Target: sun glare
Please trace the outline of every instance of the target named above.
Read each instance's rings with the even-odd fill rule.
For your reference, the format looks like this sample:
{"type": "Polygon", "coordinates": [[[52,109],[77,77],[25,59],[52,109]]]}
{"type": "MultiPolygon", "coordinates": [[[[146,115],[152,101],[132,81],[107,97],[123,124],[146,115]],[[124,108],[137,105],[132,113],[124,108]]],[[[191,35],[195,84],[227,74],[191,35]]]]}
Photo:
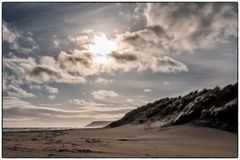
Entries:
{"type": "Polygon", "coordinates": [[[116,42],[108,40],[106,36],[104,35],[100,36],[94,36],[94,44],[90,45],[89,50],[94,54],[97,56],[105,56],[113,51],[117,50],[118,48],[116,42]]]}

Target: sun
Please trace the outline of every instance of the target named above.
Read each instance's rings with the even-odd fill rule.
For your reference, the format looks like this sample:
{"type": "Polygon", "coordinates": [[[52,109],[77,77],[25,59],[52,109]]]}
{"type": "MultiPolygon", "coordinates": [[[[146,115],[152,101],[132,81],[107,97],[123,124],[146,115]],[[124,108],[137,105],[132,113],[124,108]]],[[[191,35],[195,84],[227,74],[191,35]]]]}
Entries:
{"type": "Polygon", "coordinates": [[[90,52],[96,55],[97,56],[105,56],[118,49],[117,43],[114,41],[108,40],[106,36],[104,35],[100,35],[102,36],[94,36],[93,45],[92,43],[89,47],[90,52]]]}

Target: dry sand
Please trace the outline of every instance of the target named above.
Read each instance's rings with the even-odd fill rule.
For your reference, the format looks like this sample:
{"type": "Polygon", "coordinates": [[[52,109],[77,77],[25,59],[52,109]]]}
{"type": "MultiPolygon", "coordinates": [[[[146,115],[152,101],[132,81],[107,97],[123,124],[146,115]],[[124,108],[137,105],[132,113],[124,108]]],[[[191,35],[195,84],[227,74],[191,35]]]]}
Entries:
{"type": "Polygon", "coordinates": [[[216,129],[201,127],[196,127],[188,125],[182,125],[184,126],[179,126],[164,128],[155,128],[147,129],[143,126],[126,126],[108,129],[85,129],[61,131],[35,132],[3,133],[3,157],[237,157],[237,134],[216,129]]]}

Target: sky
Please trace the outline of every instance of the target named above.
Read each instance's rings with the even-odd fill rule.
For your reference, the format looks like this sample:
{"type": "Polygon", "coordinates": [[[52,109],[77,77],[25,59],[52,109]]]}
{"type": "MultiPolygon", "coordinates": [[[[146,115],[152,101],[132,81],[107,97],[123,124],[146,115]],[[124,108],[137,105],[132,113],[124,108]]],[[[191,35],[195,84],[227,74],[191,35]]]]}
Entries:
{"type": "Polygon", "coordinates": [[[55,3],[10,3],[4,2],[2,10],[2,34],[3,80],[2,84],[3,94],[3,127],[81,127],[93,121],[105,120],[110,121],[117,120],[131,110],[164,97],[172,97],[186,94],[191,91],[206,88],[222,87],[228,84],[237,82],[237,48],[238,43],[237,26],[238,8],[237,3],[55,3]]]}

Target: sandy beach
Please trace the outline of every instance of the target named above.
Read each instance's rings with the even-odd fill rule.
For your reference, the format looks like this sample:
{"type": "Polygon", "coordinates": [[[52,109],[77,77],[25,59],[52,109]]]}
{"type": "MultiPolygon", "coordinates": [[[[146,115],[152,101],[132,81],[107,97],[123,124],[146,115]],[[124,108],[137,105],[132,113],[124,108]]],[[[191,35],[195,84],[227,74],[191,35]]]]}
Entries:
{"type": "Polygon", "coordinates": [[[163,128],[147,128],[142,125],[130,125],[114,128],[92,129],[84,129],[60,131],[29,132],[7,133],[3,133],[3,157],[237,157],[237,134],[217,129],[187,125],[178,126],[163,128]]]}

